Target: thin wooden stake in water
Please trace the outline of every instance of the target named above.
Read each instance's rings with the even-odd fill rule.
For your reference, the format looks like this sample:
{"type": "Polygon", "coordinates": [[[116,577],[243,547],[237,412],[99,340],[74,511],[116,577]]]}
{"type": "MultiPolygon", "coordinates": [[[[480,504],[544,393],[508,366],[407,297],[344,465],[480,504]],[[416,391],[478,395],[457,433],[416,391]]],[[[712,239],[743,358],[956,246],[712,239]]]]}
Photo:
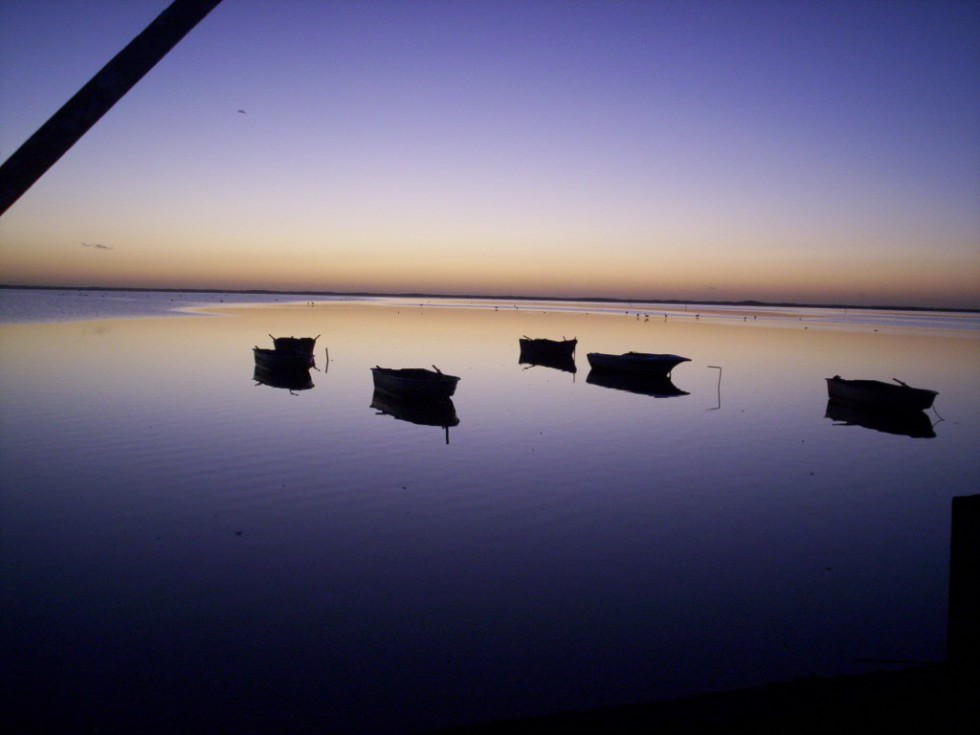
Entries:
{"type": "Polygon", "coordinates": [[[712,369],[719,369],[717,390],[718,406],[710,408],[706,410],[720,410],[721,406],[721,389],[722,367],[720,366],[709,365],[708,367],[712,369]]]}
{"type": "Polygon", "coordinates": [[[193,28],[222,0],[175,0],[152,23],[110,61],[32,136],[0,166],[0,217],[12,205],[193,28]]]}

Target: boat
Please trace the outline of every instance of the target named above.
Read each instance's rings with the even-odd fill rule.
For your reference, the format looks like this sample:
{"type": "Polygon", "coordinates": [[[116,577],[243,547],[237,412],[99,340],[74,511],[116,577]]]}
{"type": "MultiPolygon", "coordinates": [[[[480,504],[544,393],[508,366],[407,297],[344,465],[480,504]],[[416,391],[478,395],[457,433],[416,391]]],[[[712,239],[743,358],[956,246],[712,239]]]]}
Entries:
{"type": "Polygon", "coordinates": [[[586,383],[601,386],[601,387],[661,398],[689,395],[689,392],[677,388],[668,376],[648,376],[643,374],[591,369],[586,378],[586,383]]]}
{"type": "Polygon", "coordinates": [[[570,357],[574,355],[577,344],[577,338],[556,340],[541,338],[530,338],[524,335],[519,341],[521,353],[529,356],[570,357]]]}
{"type": "Polygon", "coordinates": [[[847,380],[837,376],[826,379],[829,398],[835,401],[858,405],[878,410],[899,411],[922,411],[932,407],[937,391],[912,387],[894,378],[896,385],[875,380],[847,380]]]}
{"type": "Polygon", "coordinates": [[[617,355],[602,353],[588,353],[587,357],[590,365],[595,370],[634,374],[652,377],[669,377],[674,367],[681,363],[690,361],[690,358],[672,354],[641,353],[633,351],[617,355]]]}
{"type": "Polygon", "coordinates": [[[433,399],[452,397],[461,378],[443,373],[433,365],[434,371],[422,368],[406,368],[402,369],[384,368],[378,366],[371,368],[375,389],[398,396],[433,399]]]}
{"type": "Polygon", "coordinates": [[[303,337],[299,338],[293,337],[275,337],[270,334],[270,338],[273,340],[274,348],[277,352],[294,352],[304,354],[312,355],[315,347],[316,342],[320,335],[313,338],[303,337]]]}
{"type": "Polygon", "coordinates": [[[314,359],[313,352],[318,336],[313,338],[275,337],[270,334],[274,347],[271,349],[267,348],[253,347],[253,352],[256,366],[271,370],[288,368],[295,369],[309,368],[314,366],[314,359]]]}
{"type": "Polygon", "coordinates": [[[281,351],[272,349],[255,347],[252,348],[256,367],[272,370],[281,369],[300,369],[314,367],[314,358],[312,354],[289,351],[281,351]]]}
{"type": "Polygon", "coordinates": [[[534,339],[525,336],[519,340],[520,348],[519,364],[538,365],[573,373],[577,372],[574,357],[577,339],[566,340],[534,339]]]}
{"type": "Polygon", "coordinates": [[[858,404],[829,399],[826,408],[825,417],[835,422],[834,426],[859,426],[879,432],[907,436],[914,438],[936,438],[933,422],[923,410],[885,411],[867,408],[858,404]]]}
{"type": "Polygon", "coordinates": [[[313,389],[314,385],[308,367],[296,367],[290,366],[275,368],[261,367],[257,364],[254,369],[253,379],[259,384],[275,388],[286,389],[292,392],[313,389]]]}

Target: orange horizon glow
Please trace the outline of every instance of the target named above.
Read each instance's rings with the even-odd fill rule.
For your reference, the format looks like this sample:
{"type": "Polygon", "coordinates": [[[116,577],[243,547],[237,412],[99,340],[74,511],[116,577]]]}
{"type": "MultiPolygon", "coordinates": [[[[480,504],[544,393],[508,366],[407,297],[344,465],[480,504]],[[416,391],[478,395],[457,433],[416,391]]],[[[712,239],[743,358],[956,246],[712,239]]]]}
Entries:
{"type": "Polygon", "coordinates": [[[464,263],[458,271],[407,267],[366,277],[351,268],[307,269],[308,277],[298,278],[294,268],[269,262],[261,273],[242,264],[226,266],[218,277],[203,262],[164,270],[107,268],[102,264],[78,263],[66,257],[61,268],[9,268],[4,258],[0,283],[11,286],[85,288],[94,287],[119,288],[266,291],[342,293],[412,294],[565,298],[604,298],[639,301],[756,301],[774,303],[836,304],[980,310],[975,276],[968,267],[952,274],[923,268],[911,275],[896,268],[887,279],[879,277],[871,289],[857,271],[829,286],[818,269],[813,275],[796,269],[771,270],[769,284],[752,278],[752,274],[726,270],[721,277],[710,278],[711,273],[689,274],[679,267],[675,278],[663,269],[650,269],[650,276],[640,268],[627,280],[613,267],[588,269],[570,264],[547,273],[475,263],[470,269],[464,263]]]}
{"type": "MultiPolygon", "coordinates": [[[[648,300],[784,302],[980,309],[980,119],[973,113],[980,80],[976,26],[980,7],[967,4],[859,4],[847,10],[748,3],[692,8],[683,3],[466,4],[447,14],[440,4],[379,3],[366,6],[308,3],[281,11],[263,3],[221,4],[0,219],[0,283],[39,286],[499,295],[648,300]]],[[[12,151],[163,8],[109,0],[93,41],[90,13],[75,3],[53,4],[47,22],[32,4],[0,4],[5,63],[0,64],[0,151],[12,151]]]]}

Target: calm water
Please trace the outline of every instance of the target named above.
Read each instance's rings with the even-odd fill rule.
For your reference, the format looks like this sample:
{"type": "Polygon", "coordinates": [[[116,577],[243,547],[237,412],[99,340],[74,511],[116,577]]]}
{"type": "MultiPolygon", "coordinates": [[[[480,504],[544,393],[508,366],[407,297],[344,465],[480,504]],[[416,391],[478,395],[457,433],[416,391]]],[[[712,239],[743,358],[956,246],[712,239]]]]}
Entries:
{"type": "Polygon", "coordinates": [[[232,296],[0,292],[0,556],[4,623],[0,630],[4,705],[37,726],[72,723],[70,730],[385,733],[685,695],[783,680],[881,669],[884,661],[937,661],[945,658],[951,499],[980,488],[980,320],[974,316],[773,309],[716,313],[707,307],[603,306],[386,300],[226,308],[232,296]],[[826,376],[905,380],[940,391],[925,439],[827,419],[826,376]],[[397,419],[372,407],[371,366],[432,366],[462,377],[454,402],[459,425],[446,429],[397,419]],[[586,352],[632,350],[688,355],[672,376],[680,395],[659,398],[589,383],[586,352]],[[255,382],[251,347],[271,345],[269,335],[319,336],[311,388],[291,391],[255,382]],[[518,364],[518,337],[578,337],[577,373],[518,364]],[[173,306],[216,304],[210,316],[167,315],[173,306]]]}

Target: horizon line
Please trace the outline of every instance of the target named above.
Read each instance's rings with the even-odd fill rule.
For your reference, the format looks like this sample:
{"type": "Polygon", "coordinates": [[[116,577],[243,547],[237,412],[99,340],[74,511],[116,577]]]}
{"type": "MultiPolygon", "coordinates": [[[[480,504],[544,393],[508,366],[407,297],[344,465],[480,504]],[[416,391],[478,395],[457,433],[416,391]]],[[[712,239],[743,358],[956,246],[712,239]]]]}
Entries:
{"type": "Polygon", "coordinates": [[[302,295],[389,298],[422,298],[532,301],[642,304],[697,304],[711,306],[739,306],[852,309],[980,313],[980,308],[935,307],[888,305],[863,305],[844,303],[828,303],[765,301],[751,299],[737,300],[663,299],[631,299],[616,297],[593,296],[589,297],[452,294],[416,292],[391,293],[387,292],[260,289],[203,288],[103,286],[69,286],[0,284],[0,289],[136,292],[241,294],[298,296],[302,295]]]}

